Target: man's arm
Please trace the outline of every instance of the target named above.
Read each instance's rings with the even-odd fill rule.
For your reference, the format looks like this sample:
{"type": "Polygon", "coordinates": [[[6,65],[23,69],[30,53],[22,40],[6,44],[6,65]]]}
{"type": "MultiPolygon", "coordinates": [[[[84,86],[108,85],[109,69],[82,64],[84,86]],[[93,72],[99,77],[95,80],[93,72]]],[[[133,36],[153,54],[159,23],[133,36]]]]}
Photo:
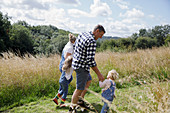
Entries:
{"type": "Polygon", "coordinates": [[[100,71],[99,71],[97,66],[93,67],[91,67],[96,74],[97,74],[99,81],[102,81],[103,83],[104,79],[104,78],[100,71]]]}

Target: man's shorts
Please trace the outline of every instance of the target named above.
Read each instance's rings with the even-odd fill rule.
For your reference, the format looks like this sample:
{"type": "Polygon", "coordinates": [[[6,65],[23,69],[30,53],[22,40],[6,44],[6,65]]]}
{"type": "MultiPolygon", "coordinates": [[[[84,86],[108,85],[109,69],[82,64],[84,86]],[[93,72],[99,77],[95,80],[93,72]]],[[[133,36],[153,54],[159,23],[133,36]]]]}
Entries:
{"type": "Polygon", "coordinates": [[[76,80],[77,78],[76,83],[76,88],[79,90],[84,90],[86,85],[86,82],[92,79],[91,78],[91,77],[88,71],[82,68],[77,69],[75,70],[76,74],[76,80]]]}
{"type": "Polygon", "coordinates": [[[92,78],[89,72],[88,80],[87,81],[93,80],[92,79],[92,78]]]}

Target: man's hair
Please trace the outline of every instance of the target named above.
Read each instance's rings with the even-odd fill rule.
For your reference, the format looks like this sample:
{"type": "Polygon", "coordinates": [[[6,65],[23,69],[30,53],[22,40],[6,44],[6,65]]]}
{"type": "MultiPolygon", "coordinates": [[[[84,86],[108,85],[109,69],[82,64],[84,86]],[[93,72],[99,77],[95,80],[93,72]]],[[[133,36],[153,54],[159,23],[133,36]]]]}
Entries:
{"type": "Polygon", "coordinates": [[[105,34],[105,30],[103,26],[102,25],[99,25],[95,26],[95,27],[93,31],[96,31],[98,28],[101,33],[102,30],[105,34]]]}

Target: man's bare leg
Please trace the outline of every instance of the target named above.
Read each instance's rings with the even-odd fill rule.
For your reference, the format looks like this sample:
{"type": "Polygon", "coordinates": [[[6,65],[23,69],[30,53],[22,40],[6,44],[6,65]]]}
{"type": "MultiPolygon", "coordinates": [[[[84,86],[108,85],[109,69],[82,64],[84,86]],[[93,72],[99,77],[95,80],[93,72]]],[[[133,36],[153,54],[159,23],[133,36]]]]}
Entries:
{"type": "Polygon", "coordinates": [[[79,99],[79,97],[83,91],[84,90],[80,90],[76,89],[73,94],[71,103],[73,104],[77,104],[77,102],[79,99]]]}
{"type": "Polygon", "coordinates": [[[87,91],[87,87],[88,89],[90,85],[92,80],[89,80],[86,84],[85,88],[81,94],[81,96],[83,99],[87,91]]]}

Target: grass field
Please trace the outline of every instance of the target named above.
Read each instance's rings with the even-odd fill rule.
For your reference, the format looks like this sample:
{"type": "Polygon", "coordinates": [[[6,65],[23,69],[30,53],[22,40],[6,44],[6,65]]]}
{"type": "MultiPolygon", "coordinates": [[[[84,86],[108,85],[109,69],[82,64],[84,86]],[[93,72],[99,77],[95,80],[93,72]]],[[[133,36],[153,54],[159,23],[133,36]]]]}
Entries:
{"type": "MultiPolygon", "coordinates": [[[[108,51],[96,54],[96,60],[98,67],[102,74],[106,77],[107,73],[112,69],[116,69],[120,76],[118,80],[116,81],[117,87],[116,93],[117,97],[111,106],[112,112],[150,112],[148,113],[157,112],[169,112],[170,106],[170,102],[169,98],[170,94],[169,82],[170,78],[170,47],[162,47],[160,48],[156,48],[144,50],[138,50],[134,52],[124,53],[116,53],[108,51]]],[[[3,53],[5,58],[0,58],[0,111],[3,112],[64,112],[68,111],[68,108],[62,109],[56,108],[55,104],[51,100],[55,95],[57,91],[59,86],[58,82],[60,75],[58,67],[60,59],[60,55],[54,55],[48,58],[44,56],[40,57],[34,57],[28,54],[23,58],[18,57],[18,56],[11,53],[3,53]]],[[[98,81],[97,77],[92,70],[91,73],[93,80],[91,85],[89,89],[96,92],[86,94],[85,98],[93,105],[94,105],[98,112],[100,111],[103,104],[100,98],[101,89],[98,85],[98,81]]],[[[71,83],[69,89],[69,95],[67,101],[68,104],[71,99],[71,95],[75,88],[75,73],[73,73],[74,79],[71,83]]]]}
{"type": "MultiPolygon", "coordinates": [[[[168,83],[166,82],[167,83],[155,84],[157,88],[160,88],[160,94],[153,94],[157,92],[152,91],[153,86],[151,85],[146,84],[141,86],[136,86],[127,88],[119,89],[116,90],[116,98],[113,102],[110,111],[110,113],[115,112],[123,112],[150,113],[154,113],[152,112],[159,113],[169,113],[170,111],[169,107],[170,107],[168,102],[170,101],[168,91],[170,90],[169,87],[170,87],[168,83]],[[163,92],[164,94],[162,95],[161,93],[163,92]],[[156,96],[160,96],[159,98],[156,96]],[[164,97],[167,96],[169,97],[164,97]]],[[[6,112],[14,112],[19,113],[17,112],[30,113],[34,113],[32,112],[40,113],[44,112],[63,113],[67,113],[69,108],[68,107],[64,108],[61,108],[55,104],[52,100],[52,98],[47,97],[43,97],[36,101],[28,103],[18,107],[5,111],[6,112]]],[[[99,99],[101,92],[96,96],[96,95],[92,93],[88,93],[85,97],[86,100],[92,104],[99,113],[103,105],[103,102],[99,99]]],[[[71,95],[68,95],[67,99],[66,104],[69,104],[71,100],[71,95]]]]}

